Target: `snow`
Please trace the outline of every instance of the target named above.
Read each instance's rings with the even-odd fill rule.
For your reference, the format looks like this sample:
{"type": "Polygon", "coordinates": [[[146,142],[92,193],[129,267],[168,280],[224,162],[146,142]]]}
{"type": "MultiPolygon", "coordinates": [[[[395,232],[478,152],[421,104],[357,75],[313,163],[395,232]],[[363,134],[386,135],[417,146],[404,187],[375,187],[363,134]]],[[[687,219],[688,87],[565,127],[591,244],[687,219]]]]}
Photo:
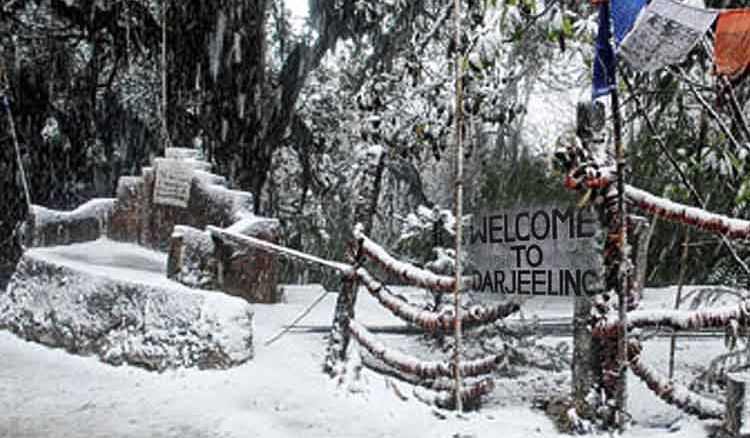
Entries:
{"type": "Polygon", "coordinates": [[[204,269],[203,264],[203,259],[209,254],[214,254],[214,244],[209,233],[187,226],[175,225],[172,235],[173,238],[177,237],[181,238],[183,246],[180,257],[180,271],[174,274],[174,279],[185,285],[198,288],[211,289],[212,284],[215,279],[215,275],[209,270],[204,269]]]}
{"type": "MultiPolygon", "coordinates": [[[[0,331],[0,350],[5,355],[0,371],[0,429],[15,437],[70,436],[132,437],[137,436],[222,437],[303,437],[402,436],[419,431],[429,436],[490,435],[499,430],[513,431],[507,437],[550,436],[555,435],[553,426],[541,413],[517,406],[500,412],[484,412],[440,420],[434,416],[433,409],[413,399],[403,403],[383,383],[383,378],[365,371],[363,392],[353,393],[331,380],[321,372],[325,344],[322,334],[290,334],[268,347],[258,344],[254,360],[234,369],[222,371],[178,370],[156,374],[130,367],[112,367],[88,358],[78,357],[24,341],[0,331]]],[[[294,287],[287,290],[291,302],[284,305],[256,305],[256,333],[260,340],[267,339],[293,318],[315,294],[311,287],[294,287]]],[[[333,295],[304,322],[329,323],[335,300],[333,295]]]]}
{"type": "Polygon", "coordinates": [[[308,0],[287,0],[286,5],[292,12],[293,17],[303,18],[308,15],[308,0]]]}
{"type": "Polygon", "coordinates": [[[277,219],[261,217],[250,214],[241,214],[236,216],[239,220],[226,229],[227,232],[245,235],[272,235],[281,228],[280,221],[277,219]]]}
{"type": "Polygon", "coordinates": [[[234,215],[235,220],[239,220],[244,217],[252,215],[253,205],[254,202],[252,193],[229,189],[221,185],[215,184],[210,184],[204,176],[197,180],[204,185],[201,187],[207,192],[209,197],[224,205],[230,206],[232,215],[234,215]]]}
{"type": "Polygon", "coordinates": [[[194,290],[166,278],[166,272],[167,254],[148,249],[135,244],[118,242],[103,238],[95,241],[61,246],[30,248],[26,254],[32,257],[44,259],[94,276],[110,278],[114,280],[154,286],[189,292],[194,290]]]}
{"type": "Polygon", "coordinates": [[[210,72],[214,81],[216,81],[218,77],[221,65],[224,40],[227,20],[226,15],[223,9],[221,9],[218,15],[216,29],[211,42],[209,44],[210,72]]]}
{"type": "MultiPolygon", "coordinates": [[[[320,286],[285,286],[287,303],[274,305],[252,305],[255,312],[256,358],[234,369],[218,371],[174,370],[158,374],[129,366],[113,367],[91,358],[75,356],[22,340],[0,330],[0,350],[3,354],[0,378],[0,436],[21,437],[67,436],[72,437],[137,437],[141,436],[186,437],[397,437],[401,436],[470,437],[501,436],[511,438],[560,436],[543,412],[530,409],[529,403],[509,400],[514,393],[529,392],[518,385],[522,381],[549,387],[556,377],[542,372],[512,379],[499,379],[491,401],[481,411],[458,416],[442,410],[445,420],[435,415],[436,410],[415,399],[409,387],[365,370],[356,388],[333,381],[320,371],[325,349],[324,334],[295,330],[268,347],[262,344],[291,321],[321,292],[320,286]],[[394,393],[393,384],[408,398],[402,402],[394,393]]],[[[657,399],[637,378],[629,381],[630,410],[638,423],[622,437],[695,438],[707,436],[706,423],[687,417],[657,399]]],[[[682,339],[678,343],[677,363],[685,370],[705,363],[724,348],[720,339],[682,339]]],[[[365,292],[357,300],[357,319],[366,326],[399,322],[365,292]]],[[[644,344],[649,353],[643,358],[650,366],[665,367],[668,359],[669,338],[659,338],[644,344]]],[[[525,305],[525,313],[561,317],[570,316],[562,302],[548,306],[546,297],[535,297],[525,305]]],[[[301,324],[310,325],[330,325],[336,296],[331,293],[301,324]]],[[[646,299],[669,301],[672,289],[648,290],[646,299]]],[[[382,336],[385,342],[409,346],[402,336],[382,336]]],[[[411,297],[421,293],[414,289],[398,289],[411,297]]]]}
{"type": "Polygon", "coordinates": [[[91,243],[32,249],[25,253],[6,291],[0,295],[0,327],[8,328],[24,337],[81,354],[95,354],[104,361],[117,364],[125,362],[160,370],[172,367],[232,367],[252,358],[252,310],[244,300],[220,293],[190,289],[166,278],[164,256],[137,246],[102,239],[91,243]]]}
{"type": "Polygon", "coordinates": [[[174,165],[175,161],[187,164],[185,165],[194,171],[199,170],[206,172],[210,171],[211,167],[211,164],[205,161],[190,157],[187,152],[175,152],[171,154],[174,158],[153,158],[153,165],[154,167],[174,165]]]}
{"type": "Polygon", "coordinates": [[[112,209],[114,208],[115,198],[95,198],[68,212],[64,211],[52,210],[42,206],[34,205],[31,206],[35,223],[35,227],[41,227],[53,222],[66,222],[88,218],[95,218],[102,221],[111,216],[112,209]]]}

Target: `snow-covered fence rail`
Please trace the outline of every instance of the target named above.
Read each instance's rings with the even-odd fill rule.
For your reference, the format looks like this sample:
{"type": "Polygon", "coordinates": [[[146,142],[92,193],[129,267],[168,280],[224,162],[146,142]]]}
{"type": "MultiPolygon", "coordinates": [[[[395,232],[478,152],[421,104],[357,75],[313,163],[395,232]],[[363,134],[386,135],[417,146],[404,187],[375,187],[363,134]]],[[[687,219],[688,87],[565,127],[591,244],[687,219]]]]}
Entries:
{"type": "MultiPolygon", "coordinates": [[[[488,375],[495,370],[502,359],[500,355],[473,361],[460,363],[456,354],[453,363],[425,362],[388,349],[354,320],[352,315],[347,327],[349,332],[368,352],[393,370],[390,374],[416,385],[436,388],[432,382],[426,385],[410,376],[423,378],[441,377],[447,379],[454,378],[453,384],[427,396],[421,395],[415,390],[417,397],[424,401],[438,406],[460,410],[464,407],[478,407],[482,396],[494,390],[494,380],[488,375]],[[460,383],[463,378],[474,379],[465,387],[460,383]],[[481,380],[475,381],[480,376],[486,376],[481,380]]],[[[457,318],[458,306],[454,312],[432,312],[421,309],[392,294],[383,283],[376,280],[362,267],[355,266],[351,275],[365,285],[368,290],[384,307],[403,320],[429,331],[453,331],[457,325],[474,326],[492,323],[519,310],[521,306],[515,302],[502,303],[493,307],[476,306],[457,318]]],[[[357,252],[372,260],[385,270],[416,286],[442,292],[454,291],[458,277],[441,276],[397,259],[363,233],[360,226],[356,226],[353,234],[358,248],[357,252]]],[[[376,372],[383,367],[375,367],[376,372]]]]}
{"type": "MultiPolygon", "coordinates": [[[[364,268],[357,268],[353,273],[377,300],[387,309],[396,316],[407,322],[418,326],[425,330],[432,331],[442,330],[448,332],[453,330],[455,319],[453,311],[440,312],[433,312],[422,309],[404,300],[390,292],[387,286],[373,278],[364,268]]],[[[477,305],[470,308],[461,315],[462,325],[465,328],[486,324],[502,319],[520,310],[520,304],[511,300],[490,307],[477,305]]]]}
{"type": "Polygon", "coordinates": [[[631,186],[626,186],[625,192],[627,199],[642,209],[668,221],[677,222],[710,232],[725,235],[731,238],[740,239],[750,239],[750,221],[730,217],[708,211],[703,209],[674,202],[668,199],[657,196],[631,186]]]}
{"type": "MultiPolygon", "coordinates": [[[[219,236],[230,236],[238,241],[263,250],[280,254],[289,257],[329,267],[338,271],[344,276],[353,276],[363,283],[370,293],[388,310],[396,316],[408,323],[414,324],[428,331],[443,330],[448,331],[452,330],[455,319],[451,311],[441,313],[424,310],[402,299],[389,291],[385,284],[375,279],[368,271],[361,267],[356,269],[349,264],[327,260],[289,248],[256,238],[209,226],[208,231],[212,234],[219,236]]],[[[506,302],[491,306],[474,305],[461,316],[464,328],[490,323],[506,317],[520,310],[520,305],[516,302],[506,302]]]]}
{"type": "MultiPolygon", "coordinates": [[[[717,234],[731,250],[740,264],[744,265],[734,252],[728,239],[750,239],[750,221],[731,217],[675,202],[627,185],[624,188],[624,195],[627,202],[662,219],[683,224],[700,230],[717,234]]],[[[690,311],[670,310],[651,311],[645,310],[632,310],[627,313],[627,330],[667,327],[677,331],[738,326],[743,327],[750,326],[750,302],[746,301],[734,307],[690,311]]],[[[567,188],[585,195],[583,199],[602,199],[611,203],[614,181],[612,167],[575,142],[560,148],[555,154],[556,161],[566,175],[564,184],[567,188]]],[[[721,403],[707,398],[687,388],[675,384],[653,372],[641,360],[641,346],[636,339],[629,343],[628,359],[630,369],[660,398],[688,413],[703,418],[725,418],[725,423],[733,414],[725,411],[721,403]]],[[[612,364],[616,360],[612,354],[618,339],[618,320],[608,316],[608,309],[601,308],[600,319],[594,326],[593,335],[599,338],[602,346],[600,359],[602,363],[612,364]]],[[[604,373],[602,386],[606,386],[608,376],[604,373]]],[[[605,258],[614,253],[605,251],[605,258]]]]}
{"type": "MultiPolygon", "coordinates": [[[[432,290],[444,292],[452,292],[455,282],[455,277],[441,276],[427,270],[419,268],[411,264],[399,260],[392,256],[382,247],[364,235],[360,229],[355,227],[354,233],[354,237],[359,240],[363,253],[378,264],[384,269],[389,272],[416,286],[428,288],[432,290]]],[[[472,278],[468,277],[462,283],[469,284],[472,278]]]]}
{"type": "MultiPolygon", "coordinates": [[[[745,327],[750,326],[750,301],[743,301],[736,306],[695,310],[637,310],[628,312],[628,329],[645,328],[670,328],[677,331],[682,330],[693,330],[728,327],[734,321],[740,326],[745,327]]],[[[595,327],[594,333],[602,337],[613,335],[618,330],[618,324],[615,319],[611,319],[595,327]]]]}
{"type": "MultiPolygon", "coordinates": [[[[454,374],[452,362],[423,361],[413,356],[408,355],[393,349],[388,348],[356,320],[351,320],[349,326],[350,332],[368,352],[388,365],[405,373],[417,376],[423,379],[435,379],[441,377],[451,378],[454,374]]],[[[463,362],[460,367],[462,375],[466,377],[476,377],[494,371],[502,360],[501,354],[482,359],[463,362]]]]}
{"type": "MultiPolygon", "coordinates": [[[[379,303],[400,319],[428,331],[451,331],[455,325],[455,316],[452,311],[434,312],[422,309],[391,292],[385,284],[377,280],[363,267],[324,259],[296,250],[224,229],[208,226],[207,231],[215,236],[229,237],[245,245],[338,270],[345,279],[355,279],[363,284],[379,303]]],[[[344,329],[355,338],[376,361],[364,359],[365,365],[378,372],[395,376],[408,383],[429,388],[431,395],[417,397],[445,408],[455,408],[457,399],[455,388],[445,382],[455,376],[456,366],[450,362],[423,361],[412,356],[388,348],[364,327],[356,321],[352,315],[344,329]]],[[[397,260],[356,228],[355,235],[363,253],[368,255],[389,271],[400,274],[402,278],[419,286],[445,290],[455,282],[452,277],[443,277],[397,260]]],[[[497,368],[503,358],[500,354],[481,359],[463,362],[458,368],[461,376],[474,380],[460,391],[460,400],[464,406],[477,406],[482,396],[492,391],[494,384],[493,378],[486,376],[497,368]]],[[[474,306],[461,316],[463,326],[473,327],[494,322],[520,310],[520,304],[516,302],[507,302],[492,306],[474,306]]]]}
{"type": "MultiPolygon", "coordinates": [[[[455,396],[452,385],[441,385],[436,379],[451,379],[454,375],[454,364],[449,362],[431,361],[423,361],[415,357],[387,347],[358,322],[353,319],[349,322],[349,330],[353,336],[372,356],[397,372],[399,378],[413,384],[429,388],[436,393],[428,397],[420,396],[421,399],[445,408],[453,408],[455,404],[455,396]],[[401,377],[402,373],[413,377],[401,377]]],[[[502,360],[502,356],[498,355],[472,361],[464,362],[459,366],[462,376],[469,379],[485,375],[495,370],[502,360]]],[[[461,398],[465,406],[476,406],[482,396],[487,394],[494,389],[494,382],[490,377],[469,383],[461,392],[461,398]]]]}
{"type": "MultiPolygon", "coordinates": [[[[750,221],[732,217],[708,211],[704,209],[675,202],[663,197],[657,196],[630,185],[625,185],[624,190],[625,197],[628,202],[662,219],[687,225],[705,231],[726,236],[735,239],[750,239],[750,221]]],[[[584,165],[572,169],[565,182],[566,187],[573,190],[606,189],[613,183],[612,174],[609,168],[590,161],[584,165]]]]}
{"type": "Polygon", "coordinates": [[[634,374],[640,378],[647,386],[651,390],[661,399],[666,402],[679,408],[689,414],[695,415],[701,418],[722,418],[724,411],[722,404],[714,400],[709,399],[698,394],[659,375],[645,365],[641,359],[642,347],[638,341],[632,340],[629,346],[629,365],[634,374]]]}
{"type": "MultiPolygon", "coordinates": [[[[481,399],[481,397],[490,393],[495,389],[495,381],[491,378],[486,378],[478,381],[466,384],[460,392],[460,396],[462,403],[464,409],[477,407],[481,399]]],[[[417,390],[415,392],[415,396],[427,404],[433,404],[439,407],[447,409],[454,409],[456,405],[456,400],[455,393],[452,389],[440,391],[428,390],[417,390]]]]}

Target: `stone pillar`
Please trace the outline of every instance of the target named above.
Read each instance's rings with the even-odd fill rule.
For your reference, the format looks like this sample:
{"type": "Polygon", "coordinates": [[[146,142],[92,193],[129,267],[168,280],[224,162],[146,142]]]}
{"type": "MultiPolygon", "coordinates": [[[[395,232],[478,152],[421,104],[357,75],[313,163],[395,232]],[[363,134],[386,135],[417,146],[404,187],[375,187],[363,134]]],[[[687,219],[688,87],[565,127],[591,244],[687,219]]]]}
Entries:
{"type": "MultiPolygon", "coordinates": [[[[228,294],[238,296],[254,303],[279,303],[278,288],[280,269],[279,255],[252,247],[231,235],[219,232],[211,232],[214,247],[217,266],[217,279],[223,291],[228,294]]],[[[264,226],[253,229],[244,230],[242,234],[278,244],[281,234],[279,221],[274,220],[263,220],[264,226]]]]}

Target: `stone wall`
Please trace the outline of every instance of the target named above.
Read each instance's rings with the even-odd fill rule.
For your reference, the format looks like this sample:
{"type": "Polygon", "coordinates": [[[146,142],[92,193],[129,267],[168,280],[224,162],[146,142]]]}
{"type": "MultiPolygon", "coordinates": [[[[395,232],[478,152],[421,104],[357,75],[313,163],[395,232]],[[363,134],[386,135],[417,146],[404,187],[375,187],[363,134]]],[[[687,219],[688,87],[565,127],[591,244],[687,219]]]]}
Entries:
{"type": "Polygon", "coordinates": [[[33,205],[30,211],[30,217],[26,224],[26,244],[31,247],[65,245],[95,240],[107,234],[111,224],[111,218],[117,202],[113,199],[106,198],[92,200],[69,212],[52,210],[39,206],[33,205]]]}
{"type": "MultiPolygon", "coordinates": [[[[242,216],[252,215],[253,199],[250,193],[227,189],[222,178],[199,169],[195,170],[190,189],[190,195],[187,208],[156,204],[153,195],[156,182],[156,168],[144,168],[142,177],[127,177],[119,179],[117,191],[117,202],[113,211],[112,226],[108,236],[114,240],[131,242],[162,251],[169,250],[171,236],[175,225],[184,225],[200,229],[210,225],[226,228],[238,221],[242,216]]],[[[156,160],[157,167],[160,160],[156,160]]]]}
{"type": "Polygon", "coordinates": [[[155,193],[159,166],[168,164],[166,159],[154,159],[154,167],[144,169],[141,177],[126,176],[119,179],[115,199],[99,199],[90,201],[72,212],[58,212],[35,206],[32,213],[33,219],[29,225],[29,246],[50,246],[84,242],[106,236],[115,241],[135,243],[147,248],[169,253],[168,277],[189,286],[207,289],[218,289],[253,302],[278,303],[276,296],[279,274],[278,255],[249,250],[241,255],[228,250],[225,245],[216,245],[204,230],[209,225],[229,229],[252,236],[279,242],[281,230],[278,220],[258,217],[253,214],[253,198],[250,193],[228,189],[224,178],[207,171],[209,164],[196,159],[192,150],[171,148],[167,151],[167,158],[181,160],[192,168],[187,207],[178,207],[156,202],[155,193]]]}
{"type": "MultiPolygon", "coordinates": [[[[227,234],[211,234],[216,249],[215,252],[218,263],[218,276],[222,285],[222,290],[232,295],[241,296],[253,302],[270,303],[275,303],[280,301],[278,286],[280,270],[277,254],[263,251],[245,244],[227,234]],[[246,285],[256,285],[252,289],[246,285]]],[[[274,219],[256,219],[243,220],[226,230],[231,232],[249,236],[279,244],[281,234],[280,223],[274,219]]]]}
{"type": "MultiPolygon", "coordinates": [[[[278,288],[280,269],[277,255],[255,249],[242,244],[233,239],[212,235],[208,232],[187,226],[176,226],[172,236],[167,270],[169,277],[179,282],[193,287],[210,288],[217,288],[229,294],[241,297],[250,302],[269,303],[279,303],[278,288]]],[[[252,217],[240,221],[226,230],[276,243],[280,240],[280,223],[274,219],[252,217]]]]}

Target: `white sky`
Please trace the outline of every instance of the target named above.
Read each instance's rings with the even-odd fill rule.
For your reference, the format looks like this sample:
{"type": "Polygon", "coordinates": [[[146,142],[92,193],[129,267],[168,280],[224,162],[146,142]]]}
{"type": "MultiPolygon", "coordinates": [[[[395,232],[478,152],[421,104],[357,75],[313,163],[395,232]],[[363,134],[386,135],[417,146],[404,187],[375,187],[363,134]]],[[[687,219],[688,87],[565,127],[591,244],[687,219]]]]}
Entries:
{"type": "Polygon", "coordinates": [[[286,7],[292,11],[292,15],[296,17],[305,18],[308,14],[308,0],[286,0],[286,7]]]}

